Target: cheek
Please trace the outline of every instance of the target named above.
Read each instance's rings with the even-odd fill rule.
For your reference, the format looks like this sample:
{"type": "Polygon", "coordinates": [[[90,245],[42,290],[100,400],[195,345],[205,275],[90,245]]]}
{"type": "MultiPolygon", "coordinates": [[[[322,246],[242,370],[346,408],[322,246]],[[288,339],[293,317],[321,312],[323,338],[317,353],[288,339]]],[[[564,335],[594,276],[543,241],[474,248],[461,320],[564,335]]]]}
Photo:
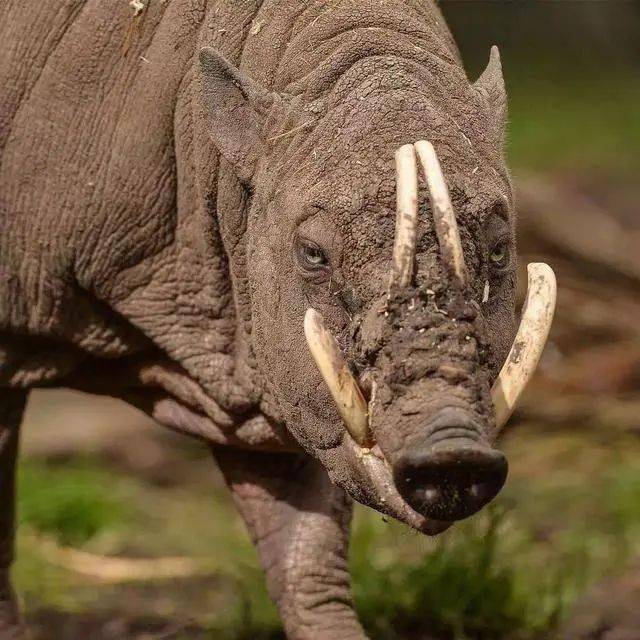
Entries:
{"type": "Polygon", "coordinates": [[[265,389],[273,398],[290,431],[306,447],[315,449],[336,446],[342,437],[342,429],[335,407],[309,354],[303,328],[303,320],[308,304],[301,287],[298,276],[289,261],[264,244],[255,248],[250,257],[249,279],[251,286],[252,308],[252,341],[258,369],[264,382],[265,389]]]}
{"type": "Polygon", "coordinates": [[[491,349],[489,364],[492,376],[495,379],[504,363],[512,345],[517,330],[515,316],[514,305],[509,305],[505,304],[497,306],[493,312],[487,318],[486,323],[487,335],[491,349]]]}

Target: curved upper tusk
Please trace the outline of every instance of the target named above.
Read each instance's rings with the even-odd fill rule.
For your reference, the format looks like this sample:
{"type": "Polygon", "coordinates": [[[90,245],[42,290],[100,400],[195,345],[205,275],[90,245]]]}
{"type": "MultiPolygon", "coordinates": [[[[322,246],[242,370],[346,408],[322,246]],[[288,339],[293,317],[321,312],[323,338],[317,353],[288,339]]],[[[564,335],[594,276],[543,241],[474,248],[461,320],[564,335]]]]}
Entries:
{"type": "Polygon", "coordinates": [[[349,433],[358,444],[365,446],[368,439],[368,411],[367,404],[331,332],[325,327],[322,315],[312,308],[306,310],[304,321],[304,330],[309,349],[330,392],[349,433]]]}
{"type": "Polygon", "coordinates": [[[534,373],[546,343],[553,319],[556,302],[556,280],[553,270],[546,263],[530,263],[528,267],[528,290],[519,328],[509,354],[493,386],[491,394],[494,406],[497,432],[501,430],[511,415],[520,395],[534,373]]]}
{"type": "Polygon", "coordinates": [[[466,269],[458,226],[442,171],[433,145],[427,141],[417,141],[414,146],[422,164],[431,199],[436,233],[444,262],[449,270],[455,277],[461,286],[466,283],[466,269]]]}
{"type": "Polygon", "coordinates": [[[410,143],[399,148],[396,152],[395,157],[397,181],[396,196],[397,209],[393,255],[393,263],[389,289],[395,286],[403,288],[411,284],[416,247],[416,237],[418,218],[417,198],[418,194],[418,173],[414,147],[410,143]]]}

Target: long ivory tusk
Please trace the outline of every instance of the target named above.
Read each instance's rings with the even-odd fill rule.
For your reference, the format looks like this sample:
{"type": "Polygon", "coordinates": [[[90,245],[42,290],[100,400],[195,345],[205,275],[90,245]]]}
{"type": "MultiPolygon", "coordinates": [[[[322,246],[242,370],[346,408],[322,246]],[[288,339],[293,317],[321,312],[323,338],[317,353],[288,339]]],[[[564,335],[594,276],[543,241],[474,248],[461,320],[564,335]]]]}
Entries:
{"type": "Polygon", "coordinates": [[[546,263],[530,263],[528,267],[528,290],[519,328],[509,354],[492,389],[492,398],[494,406],[497,432],[501,430],[511,415],[521,394],[535,371],[548,337],[554,314],[556,302],[556,280],[553,270],[546,263]]]}
{"type": "Polygon", "coordinates": [[[442,171],[433,145],[427,141],[419,141],[414,145],[422,164],[431,199],[436,233],[444,262],[462,287],[466,281],[466,270],[458,226],[442,171]]]}
{"type": "Polygon", "coordinates": [[[397,207],[392,271],[389,288],[396,286],[401,288],[408,286],[411,282],[413,271],[416,246],[416,236],[418,217],[417,195],[418,189],[418,177],[414,146],[408,143],[397,150],[395,156],[397,183],[396,203],[397,207]]]}
{"type": "Polygon", "coordinates": [[[332,334],[325,326],[322,315],[310,307],[306,312],[304,320],[304,330],[309,349],[330,392],[349,433],[358,444],[365,446],[368,439],[368,411],[367,404],[332,334]]]}

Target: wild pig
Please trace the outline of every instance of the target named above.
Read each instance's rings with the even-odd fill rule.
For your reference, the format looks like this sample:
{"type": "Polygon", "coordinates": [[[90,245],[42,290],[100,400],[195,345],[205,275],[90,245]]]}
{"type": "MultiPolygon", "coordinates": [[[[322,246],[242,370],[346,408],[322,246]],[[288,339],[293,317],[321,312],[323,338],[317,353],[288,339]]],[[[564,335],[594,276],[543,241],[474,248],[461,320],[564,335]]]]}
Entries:
{"type": "Polygon", "coordinates": [[[0,637],[19,637],[21,632],[8,578],[13,546],[13,477],[19,424],[29,388],[63,386],[122,397],[167,426],[209,442],[260,553],[270,589],[290,639],[364,638],[351,601],[346,557],[352,498],[429,534],[477,511],[497,494],[505,480],[508,463],[492,443],[538,360],[553,313],[554,277],[546,265],[533,265],[528,302],[515,343],[515,219],[511,185],[503,153],[506,99],[497,49],[479,80],[471,84],[439,10],[431,0],[170,0],[59,0],[5,0],[0,9],[0,137],[0,637]]]}

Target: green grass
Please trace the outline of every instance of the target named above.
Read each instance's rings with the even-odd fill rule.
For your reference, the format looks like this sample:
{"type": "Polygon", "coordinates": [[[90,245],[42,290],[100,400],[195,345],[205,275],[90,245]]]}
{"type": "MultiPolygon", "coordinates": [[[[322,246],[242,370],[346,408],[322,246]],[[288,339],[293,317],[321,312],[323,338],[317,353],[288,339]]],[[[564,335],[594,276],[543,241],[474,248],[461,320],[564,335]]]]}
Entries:
{"type": "MultiPolygon", "coordinates": [[[[525,569],[512,561],[519,557],[526,563],[529,542],[522,532],[509,532],[511,523],[500,507],[495,507],[478,522],[461,524],[456,531],[442,538],[428,554],[421,554],[411,561],[396,562],[374,572],[359,552],[354,572],[356,597],[363,620],[375,638],[396,639],[420,636],[428,631],[436,637],[469,638],[477,639],[510,637],[529,638],[553,628],[559,617],[563,606],[562,589],[557,576],[552,574],[536,580],[535,585],[527,582],[525,569]]],[[[376,536],[370,535],[369,555],[375,555],[376,536]]]]}
{"type": "Polygon", "coordinates": [[[127,506],[122,496],[118,496],[117,487],[110,473],[86,461],[73,461],[63,466],[51,466],[36,462],[28,461],[20,465],[18,479],[18,522],[42,533],[50,535],[63,545],[82,545],[101,532],[118,528],[127,518],[127,506]]]}
{"type": "MultiPolygon", "coordinates": [[[[496,504],[479,516],[459,524],[437,539],[426,539],[365,509],[358,509],[354,528],[351,563],[355,600],[360,617],[373,640],[391,640],[428,638],[533,640],[550,638],[559,623],[570,614],[572,605],[591,583],[620,569],[640,551],[640,448],[636,440],[612,442],[611,447],[588,435],[551,438],[551,445],[566,466],[554,474],[516,477],[496,504]]],[[[261,601],[264,596],[260,575],[247,573],[238,583],[239,596],[232,614],[212,637],[232,640],[281,638],[272,610],[261,601]]],[[[529,434],[514,441],[514,463],[526,466],[537,446],[547,449],[546,435],[529,434]],[[528,441],[528,453],[519,450],[528,441]]]]}
{"type": "MultiPolygon", "coordinates": [[[[624,456],[608,450],[611,459],[608,463],[601,447],[587,436],[570,440],[575,471],[564,469],[557,475],[514,480],[490,510],[460,525],[431,543],[394,525],[387,525],[371,514],[361,513],[355,531],[352,563],[357,607],[373,638],[388,640],[425,637],[428,631],[436,637],[463,639],[506,638],[524,640],[546,637],[569,611],[576,598],[597,578],[618,570],[640,550],[640,463],[638,442],[630,441],[630,449],[624,456]],[[584,475],[576,459],[582,456],[592,475],[584,475]],[[583,455],[578,447],[586,447],[583,455]]],[[[536,436],[530,436],[530,445],[536,447],[536,436]]]]}

